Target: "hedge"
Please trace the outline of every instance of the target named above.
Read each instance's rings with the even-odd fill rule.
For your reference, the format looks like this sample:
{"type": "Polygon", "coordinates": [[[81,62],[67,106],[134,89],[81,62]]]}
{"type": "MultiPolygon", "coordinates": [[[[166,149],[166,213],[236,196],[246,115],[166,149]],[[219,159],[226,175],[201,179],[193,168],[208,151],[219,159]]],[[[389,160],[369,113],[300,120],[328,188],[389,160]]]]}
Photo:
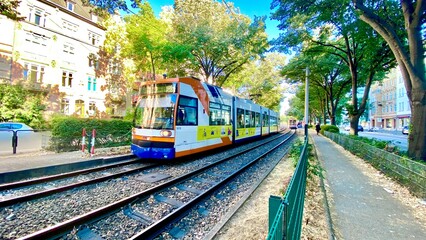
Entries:
{"type": "Polygon", "coordinates": [[[321,128],[320,132],[323,136],[325,131],[326,131],[334,133],[339,133],[340,131],[338,127],[333,125],[322,125],[321,128]]]}
{"type": "Polygon", "coordinates": [[[92,131],[94,128],[96,131],[95,146],[98,148],[120,146],[130,145],[131,141],[131,136],[132,122],[128,121],[115,119],[111,120],[85,119],[70,117],[58,117],[51,120],[51,133],[52,135],[49,148],[57,152],[80,150],[82,145],[82,128],[86,129],[86,134],[85,142],[88,147],[91,139],[92,131]]]}

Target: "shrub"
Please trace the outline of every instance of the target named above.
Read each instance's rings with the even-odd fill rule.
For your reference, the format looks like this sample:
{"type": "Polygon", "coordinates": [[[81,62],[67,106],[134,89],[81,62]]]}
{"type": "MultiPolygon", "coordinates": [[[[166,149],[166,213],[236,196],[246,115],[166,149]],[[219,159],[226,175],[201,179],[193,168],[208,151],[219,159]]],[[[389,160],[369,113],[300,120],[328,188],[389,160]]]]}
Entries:
{"type": "Polygon", "coordinates": [[[332,132],[333,133],[339,133],[340,131],[338,127],[333,125],[322,125],[321,128],[320,133],[323,134],[324,134],[324,131],[332,132]]]}
{"type": "Polygon", "coordinates": [[[96,129],[96,136],[95,147],[106,147],[130,145],[131,137],[131,131],[132,125],[130,121],[119,120],[115,119],[111,120],[85,119],[63,116],[57,116],[51,120],[51,133],[52,135],[50,145],[51,149],[57,152],[72,151],[81,149],[82,143],[82,129],[86,128],[86,136],[85,143],[87,146],[90,142],[93,129],[96,129]]]}

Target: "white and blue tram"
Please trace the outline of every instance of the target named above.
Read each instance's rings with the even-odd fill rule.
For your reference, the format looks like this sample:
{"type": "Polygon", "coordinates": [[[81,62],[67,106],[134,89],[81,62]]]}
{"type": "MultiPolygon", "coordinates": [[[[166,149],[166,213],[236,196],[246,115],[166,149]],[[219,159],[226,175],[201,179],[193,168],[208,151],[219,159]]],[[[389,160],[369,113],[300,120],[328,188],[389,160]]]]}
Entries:
{"type": "Polygon", "coordinates": [[[132,131],[132,142],[131,147],[132,153],[141,158],[158,159],[172,159],[213,149],[225,146],[270,134],[278,132],[279,114],[254,103],[250,100],[239,98],[226,93],[219,87],[210,85],[192,77],[183,77],[144,82],[141,86],[135,121],[135,126],[132,131]]]}

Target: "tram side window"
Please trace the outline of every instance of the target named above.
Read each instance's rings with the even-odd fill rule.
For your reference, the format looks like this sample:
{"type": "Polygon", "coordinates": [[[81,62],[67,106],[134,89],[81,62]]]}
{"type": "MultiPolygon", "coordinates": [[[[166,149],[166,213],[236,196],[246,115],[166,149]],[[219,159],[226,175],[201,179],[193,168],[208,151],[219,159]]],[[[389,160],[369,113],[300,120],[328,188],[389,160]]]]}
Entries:
{"type": "Polygon", "coordinates": [[[268,117],[267,112],[264,112],[263,117],[263,121],[262,126],[267,127],[265,126],[269,126],[269,115],[268,117]]]}
{"type": "Polygon", "coordinates": [[[210,103],[210,111],[209,124],[212,125],[222,125],[223,118],[222,115],[221,108],[220,104],[214,103],[210,103]]]}
{"type": "Polygon", "coordinates": [[[177,116],[177,125],[197,125],[197,121],[198,117],[197,118],[198,110],[197,112],[198,106],[197,99],[183,96],[180,96],[179,100],[177,116]]]}
{"type": "Polygon", "coordinates": [[[255,115],[255,127],[260,127],[260,113],[256,112],[255,115]]]}
{"type": "Polygon", "coordinates": [[[245,110],[245,127],[249,128],[250,126],[251,118],[251,114],[249,110],[245,110]]]}
{"type": "Polygon", "coordinates": [[[252,128],[256,126],[255,123],[255,118],[256,120],[255,113],[256,112],[250,111],[250,116],[251,114],[250,121],[250,126],[248,127],[252,128]]]}
{"type": "Polygon", "coordinates": [[[227,105],[222,105],[222,113],[223,121],[222,125],[231,125],[231,107],[227,105]]]}
{"type": "Polygon", "coordinates": [[[237,128],[244,128],[244,109],[237,108],[237,128]]]}
{"type": "Polygon", "coordinates": [[[271,116],[270,118],[271,126],[276,126],[277,124],[276,118],[271,116]]]}

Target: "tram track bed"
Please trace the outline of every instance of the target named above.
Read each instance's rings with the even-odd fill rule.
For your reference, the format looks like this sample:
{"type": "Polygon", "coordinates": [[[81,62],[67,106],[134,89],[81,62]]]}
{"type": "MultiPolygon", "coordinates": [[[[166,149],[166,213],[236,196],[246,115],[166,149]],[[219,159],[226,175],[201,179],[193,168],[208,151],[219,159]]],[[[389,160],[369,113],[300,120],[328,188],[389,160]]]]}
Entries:
{"type": "MultiPolygon", "coordinates": [[[[246,145],[194,161],[170,165],[166,164],[143,172],[108,180],[108,181],[82,187],[32,201],[25,202],[2,208],[0,208],[0,216],[5,220],[0,225],[0,235],[6,239],[13,239],[31,234],[42,229],[56,225],[64,221],[75,218],[102,207],[159,185],[179,176],[186,174],[194,169],[214,162],[226,155],[230,155],[249,145],[246,145]],[[146,182],[146,177],[157,175],[164,176],[157,181],[146,182]]],[[[182,192],[177,190],[182,186],[191,188],[197,183],[197,189],[209,187],[208,183],[203,183],[199,185],[198,181],[192,179],[184,184],[177,185],[173,188],[167,189],[168,193],[157,194],[149,198],[153,202],[160,202],[160,204],[151,210],[141,216],[148,216],[144,223],[137,217],[130,217],[125,214],[125,211],[119,211],[108,218],[98,221],[99,225],[90,227],[89,230],[81,231],[86,227],[95,223],[85,224],[75,229],[79,229],[73,234],[80,234],[83,232],[89,232],[89,235],[95,233],[106,238],[115,238],[116,235],[131,236],[133,232],[137,232],[145,227],[158,218],[155,214],[161,215],[173,208],[170,208],[170,203],[165,203],[160,199],[165,198],[171,199],[170,193],[175,192],[172,199],[183,202],[197,194],[189,191],[182,192]],[[119,221],[118,231],[113,229],[112,223],[119,221]],[[119,229],[127,229],[128,234],[121,233],[119,229]],[[128,230],[134,225],[134,230],[128,230]],[[102,222],[108,227],[104,228],[102,222]],[[123,220],[119,215],[123,215],[123,220]]],[[[221,175],[209,174],[212,181],[217,181],[221,175]]],[[[147,210],[147,206],[137,207],[137,213],[143,209],[147,210]]],[[[73,232],[68,236],[72,238],[73,232]]]]}

